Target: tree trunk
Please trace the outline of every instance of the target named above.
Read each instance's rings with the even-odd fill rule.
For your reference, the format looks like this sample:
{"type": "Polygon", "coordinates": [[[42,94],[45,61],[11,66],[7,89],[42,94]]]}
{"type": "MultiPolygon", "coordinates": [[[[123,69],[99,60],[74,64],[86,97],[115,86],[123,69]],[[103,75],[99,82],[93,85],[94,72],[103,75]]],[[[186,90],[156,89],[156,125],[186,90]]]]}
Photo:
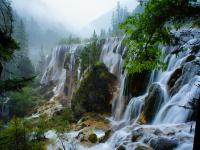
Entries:
{"type": "Polygon", "coordinates": [[[193,150],[199,150],[200,148],[200,95],[199,98],[197,101],[196,117],[196,122],[195,133],[193,146],[193,150]]]}

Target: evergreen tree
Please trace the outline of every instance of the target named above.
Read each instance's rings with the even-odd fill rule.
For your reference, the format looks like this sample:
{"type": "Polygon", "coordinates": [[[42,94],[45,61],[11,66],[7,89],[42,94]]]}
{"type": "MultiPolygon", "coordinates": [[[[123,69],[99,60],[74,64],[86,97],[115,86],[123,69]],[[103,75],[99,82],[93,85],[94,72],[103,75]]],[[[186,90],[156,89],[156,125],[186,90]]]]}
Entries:
{"type": "Polygon", "coordinates": [[[102,39],[106,38],[106,31],[103,29],[101,29],[100,34],[100,38],[102,39]]]}
{"type": "Polygon", "coordinates": [[[112,25],[112,32],[114,36],[119,36],[123,35],[123,31],[120,29],[119,28],[119,24],[123,22],[124,20],[125,22],[125,20],[129,15],[129,11],[128,13],[127,7],[123,7],[125,8],[121,7],[121,5],[119,1],[118,0],[116,10],[113,12],[112,17],[111,23],[112,25]]]}
{"type": "Polygon", "coordinates": [[[2,95],[6,91],[19,90],[24,86],[28,83],[27,82],[31,80],[33,78],[21,78],[5,80],[5,78],[2,78],[2,71],[4,70],[5,73],[5,63],[12,59],[13,58],[17,48],[19,48],[18,44],[17,43],[13,38],[12,36],[13,32],[13,28],[14,22],[12,10],[10,2],[7,0],[0,0],[0,42],[0,77],[1,75],[0,84],[0,95],[2,95]]]}

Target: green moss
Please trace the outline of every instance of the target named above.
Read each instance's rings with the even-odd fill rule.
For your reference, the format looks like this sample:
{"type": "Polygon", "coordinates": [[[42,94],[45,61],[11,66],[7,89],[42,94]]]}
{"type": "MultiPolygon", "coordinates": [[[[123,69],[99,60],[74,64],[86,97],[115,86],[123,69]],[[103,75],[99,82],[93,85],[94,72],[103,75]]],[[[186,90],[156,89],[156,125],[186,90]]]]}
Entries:
{"type": "Polygon", "coordinates": [[[104,64],[99,64],[90,68],[88,72],[87,71],[85,75],[81,82],[79,87],[75,93],[72,98],[72,109],[74,112],[76,118],[80,118],[85,112],[110,112],[111,110],[111,105],[110,100],[111,100],[113,96],[113,92],[115,88],[115,84],[116,78],[113,74],[110,73],[104,64]]]}
{"type": "Polygon", "coordinates": [[[89,135],[88,140],[92,143],[96,143],[98,139],[96,135],[96,134],[93,133],[89,135]]]}

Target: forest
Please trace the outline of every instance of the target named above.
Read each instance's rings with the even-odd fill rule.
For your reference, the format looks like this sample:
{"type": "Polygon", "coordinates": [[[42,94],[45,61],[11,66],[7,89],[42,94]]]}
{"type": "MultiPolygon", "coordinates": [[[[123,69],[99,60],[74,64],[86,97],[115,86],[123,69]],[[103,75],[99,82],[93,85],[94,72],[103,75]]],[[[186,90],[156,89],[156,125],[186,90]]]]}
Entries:
{"type": "Polygon", "coordinates": [[[88,0],[84,1],[76,0],[61,0],[57,1],[39,0],[0,0],[0,150],[137,150],[200,150],[200,0],[112,0],[108,1],[88,0]]]}

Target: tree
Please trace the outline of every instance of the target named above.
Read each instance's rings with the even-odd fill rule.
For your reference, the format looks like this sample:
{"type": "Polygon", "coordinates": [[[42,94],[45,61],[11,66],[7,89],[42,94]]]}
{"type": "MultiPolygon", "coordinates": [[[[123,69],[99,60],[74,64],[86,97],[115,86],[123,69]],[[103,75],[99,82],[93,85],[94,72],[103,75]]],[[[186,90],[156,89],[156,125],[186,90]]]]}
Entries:
{"type": "Polygon", "coordinates": [[[128,15],[129,17],[129,11],[128,13],[127,7],[123,7],[125,8],[121,7],[121,5],[119,1],[118,0],[116,9],[117,10],[113,11],[111,23],[112,25],[112,31],[115,36],[121,36],[123,33],[123,31],[119,29],[119,24],[123,22],[127,17],[128,15]]]}
{"type": "Polygon", "coordinates": [[[190,20],[195,20],[199,18],[200,14],[200,6],[193,0],[150,0],[145,4],[145,8],[143,13],[132,16],[127,18],[125,22],[121,24],[121,28],[125,31],[126,35],[126,39],[125,41],[129,49],[127,53],[126,60],[126,68],[130,74],[131,73],[141,72],[145,70],[151,70],[157,68],[163,68],[164,65],[160,58],[162,57],[161,52],[158,45],[163,45],[171,43],[176,42],[172,33],[171,34],[171,29],[178,28],[183,24],[190,20]]]}
{"type": "Polygon", "coordinates": [[[100,34],[100,38],[102,39],[106,38],[106,31],[103,29],[101,29],[100,34]]]}
{"type": "Polygon", "coordinates": [[[9,149],[16,150],[24,150],[28,148],[27,130],[24,126],[20,119],[14,118],[9,124],[7,129],[5,129],[1,132],[0,137],[0,149],[9,150],[9,149]]]}
{"type": "Polygon", "coordinates": [[[99,50],[97,46],[97,42],[98,38],[96,33],[94,30],[92,37],[90,39],[90,43],[86,45],[82,51],[81,52],[79,57],[80,59],[81,69],[81,73],[83,73],[85,69],[89,68],[90,70],[90,67],[96,64],[99,60],[100,55],[101,51],[99,50]]]}
{"type": "MultiPolygon", "coordinates": [[[[5,73],[5,63],[12,59],[14,56],[14,54],[19,47],[19,46],[12,36],[13,32],[13,24],[14,20],[13,19],[13,15],[11,5],[9,1],[7,0],[0,0],[0,76],[2,75],[3,69],[5,73]]],[[[26,85],[27,85],[28,82],[34,78],[30,77],[28,78],[17,78],[5,80],[5,78],[0,80],[0,95],[4,95],[2,94],[6,92],[4,91],[14,91],[19,90],[26,85]]]]}

